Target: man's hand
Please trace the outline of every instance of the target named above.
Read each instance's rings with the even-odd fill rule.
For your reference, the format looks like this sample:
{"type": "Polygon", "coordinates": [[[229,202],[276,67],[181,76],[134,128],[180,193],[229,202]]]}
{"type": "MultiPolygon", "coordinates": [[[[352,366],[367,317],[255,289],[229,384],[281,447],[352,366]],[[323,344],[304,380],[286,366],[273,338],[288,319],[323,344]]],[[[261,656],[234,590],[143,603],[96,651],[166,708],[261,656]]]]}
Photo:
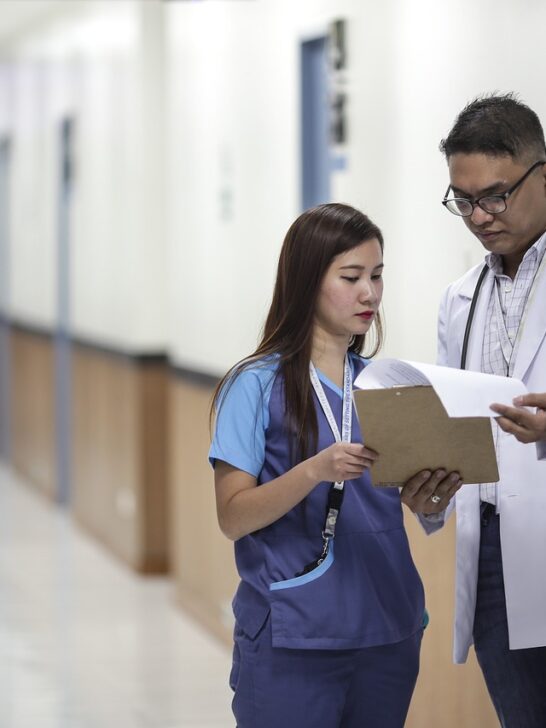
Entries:
{"type": "Polygon", "coordinates": [[[423,513],[428,515],[442,512],[447,506],[450,500],[463,483],[458,472],[447,473],[443,468],[433,472],[429,471],[421,471],[407,481],[401,490],[401,500],[415,513],[423,513]]]}
{"type": "Polygon", "coordinates": [[[502,430],[515,436],[517,440],[523,443],[530,443],[540,441],[546,441],[546,393],[532,393],[516,397],[513,401],[514,407],[495,403],[491,405],[491,409],[501,416],[496,419],[502,430]],[[536,407],[535,413],[522,408],[525,407],[536,407]]]}

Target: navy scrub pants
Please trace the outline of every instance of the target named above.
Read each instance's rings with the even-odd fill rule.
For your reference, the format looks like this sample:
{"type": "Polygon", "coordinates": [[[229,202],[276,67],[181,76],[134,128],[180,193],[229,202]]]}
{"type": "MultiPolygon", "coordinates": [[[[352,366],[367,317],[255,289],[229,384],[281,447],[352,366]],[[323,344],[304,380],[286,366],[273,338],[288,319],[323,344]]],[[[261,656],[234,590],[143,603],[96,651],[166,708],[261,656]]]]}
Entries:
{"type": "Polygon", "coordinates": [[[482,502],[481,511],[481,535],[477,598],[473,634],[475,651],[502,728],[546,728],[546,647],[513,650],[509,649],[508,631],[500,539],[500,516],[495,514],[495,507],[482,502]]]}
{"type": "Polygon", "coordinates": [[[237,625],[235,629],[235,643],[230,684],[235,693],[232,705],[238,728],[403,728],[419,669],[419,657],[422,629],[403,642],[362,649],[338,650],[296,650],[271,647],[270,618],[255,639],[250,639],[237,625]]]}

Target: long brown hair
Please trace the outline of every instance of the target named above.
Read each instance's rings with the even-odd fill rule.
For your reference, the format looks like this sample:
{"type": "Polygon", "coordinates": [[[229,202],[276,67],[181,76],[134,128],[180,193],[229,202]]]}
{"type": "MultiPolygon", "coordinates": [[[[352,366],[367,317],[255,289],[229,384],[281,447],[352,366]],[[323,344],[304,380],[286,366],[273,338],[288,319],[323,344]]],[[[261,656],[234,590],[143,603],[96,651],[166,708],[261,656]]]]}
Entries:
{"type": "MultiPolygon", "coordinates": [[[[322,281],[333,259],[369,240],[377,239],[383,251],[383,237],[379,228],[363,213],[348,205],[337,203],[328,203],[307,210],[296,219],[287,232],[281,250],[272,301],[257,349],[234,366],[222,379],[214,392],[210,419],[219,403],[219,396],[243,370],[264,357],[276,357],[284,385],[286,425],[296,432],[296,447],[300,458],[305,458],[309,452],[310,441],[316,449],[317,433],[317,421],[312,395],[309,375],[316,304],[322,281]]],[[[369,356],[376,354],[383,342],[383,326],[379,311],[374,321],[375,335],[369,356]]],[[[360,353],[364,350],[366,335],[359,335],[352,338],[348,351],[360,353]]]]}

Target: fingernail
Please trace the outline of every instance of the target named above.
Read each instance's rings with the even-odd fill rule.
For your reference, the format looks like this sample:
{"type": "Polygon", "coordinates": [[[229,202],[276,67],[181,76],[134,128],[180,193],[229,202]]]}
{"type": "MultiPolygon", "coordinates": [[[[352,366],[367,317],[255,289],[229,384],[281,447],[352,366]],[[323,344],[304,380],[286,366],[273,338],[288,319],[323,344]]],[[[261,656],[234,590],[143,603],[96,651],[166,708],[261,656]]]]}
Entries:
{"type": "Polygon", "coordinates": [[[458,473],[455,473],[450,476],[450,481],[453,482],[457,482],[460,478],[460,477],[458,473]]]}
{"type": "Polygon", "coordinates": [[[519,406],[523,404],[523,400],[522,396],[518,396],[513,399],[513,404],[517,406],[519,406]]]}
{"type": "Polygon", "coordinates": [[[422,473],[422,477],[425,479],[427,479],[431,477],[431,472],[429,471],[425,471],[422,473]]]}

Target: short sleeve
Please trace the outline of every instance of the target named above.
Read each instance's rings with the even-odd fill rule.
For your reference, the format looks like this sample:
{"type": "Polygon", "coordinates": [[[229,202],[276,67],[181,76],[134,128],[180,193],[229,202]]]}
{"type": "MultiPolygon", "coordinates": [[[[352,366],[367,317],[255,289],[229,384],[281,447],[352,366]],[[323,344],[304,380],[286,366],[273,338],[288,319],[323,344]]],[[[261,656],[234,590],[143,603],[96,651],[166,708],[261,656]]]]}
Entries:
{"type": "Polygon", "coordinates": [[[213,468],[216,460],[221,460],[258,478],[263,467],[265,455],[265,433],[269,424],[269,401],[274,375],[270,367],[256,368],[244,370],[227,383],[220,395],[218,404],[214,435],[209,454],[209,460],[213,468]]]}

